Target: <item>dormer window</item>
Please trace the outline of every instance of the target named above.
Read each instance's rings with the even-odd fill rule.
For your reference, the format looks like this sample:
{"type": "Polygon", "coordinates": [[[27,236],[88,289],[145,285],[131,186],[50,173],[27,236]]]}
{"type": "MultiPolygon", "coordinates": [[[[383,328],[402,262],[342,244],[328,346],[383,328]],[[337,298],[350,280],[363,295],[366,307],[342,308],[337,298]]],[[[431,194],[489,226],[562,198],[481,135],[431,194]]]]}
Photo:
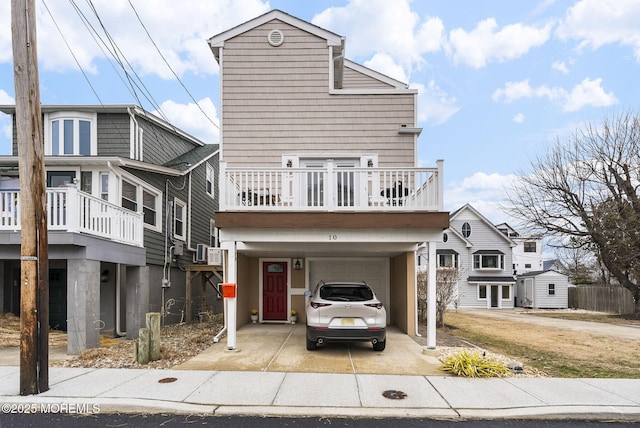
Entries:
{"type": "Polygon", "coordinates": [[[51,113],[45,116],[45,155],[60,156],[72,155],[85,156],[95,155],[97,151],[96,115],[91,113],[73,112],[62,112],[58,113],[51,113]]]}

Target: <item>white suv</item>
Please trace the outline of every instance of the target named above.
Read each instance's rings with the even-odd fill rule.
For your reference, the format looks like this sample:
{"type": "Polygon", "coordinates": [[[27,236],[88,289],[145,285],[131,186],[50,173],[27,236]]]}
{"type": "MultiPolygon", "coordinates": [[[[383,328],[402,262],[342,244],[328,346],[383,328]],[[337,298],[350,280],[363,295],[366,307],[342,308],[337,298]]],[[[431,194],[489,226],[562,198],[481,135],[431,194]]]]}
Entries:
{"type": "Polygon", "coordinates": [[[326,341],[350,340],[371,341],[374,351],[384,351],[386,344],[386,312],[382,303],[376,297],[373,291],[366,283],[340,282],[326,282],[321,281],[316,287],[312,294],[309,290],[304,294],[310,298],[306,308],[306,350],[315,350],[318,344],[322,344],[326,341]]]}

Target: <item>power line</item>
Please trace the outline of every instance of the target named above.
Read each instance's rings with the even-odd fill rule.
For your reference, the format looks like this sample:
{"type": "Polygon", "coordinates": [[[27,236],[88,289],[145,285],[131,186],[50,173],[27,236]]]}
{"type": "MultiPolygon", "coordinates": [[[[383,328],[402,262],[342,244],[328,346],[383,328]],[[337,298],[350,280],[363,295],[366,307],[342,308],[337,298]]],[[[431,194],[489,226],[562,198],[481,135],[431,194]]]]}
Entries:
{"type": "Polygon", "coordinates": [[[67,40],[61,30],[56,20],[44,0],[41,0],[44,6],[52,20],[56,28],[63,40],[66,46],[84,77],[89,86],[101,105],[103,105],[102,101],[99,96],[91,82],[70,46],[67,40]]]}
{"type": "Polygon", "coordinates": [[[215,127],[219,129],[219,127],[208,115],[202,108],[195,99],[191,93],[168,62],[163,54],[150,34],[148,30],[142,20],[139,14],[130,0],[128,0],[129,4],[149,39],[164,62],[185,91],[194,102],[197,107],[203,114],[215,127]]]}

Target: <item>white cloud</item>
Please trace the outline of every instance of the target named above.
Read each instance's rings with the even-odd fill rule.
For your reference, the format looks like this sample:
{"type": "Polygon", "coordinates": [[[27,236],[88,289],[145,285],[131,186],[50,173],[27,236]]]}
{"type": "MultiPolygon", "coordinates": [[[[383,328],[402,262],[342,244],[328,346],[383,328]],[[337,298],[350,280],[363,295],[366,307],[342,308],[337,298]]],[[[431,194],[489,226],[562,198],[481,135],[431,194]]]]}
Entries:
{"type": "Polygon", "coordinates": [[[5,91],[2,89],[0,89],[0,105],[11,105],[15,104],[15,99],[5,91]]]}
{"type": "Polygon", "coordinates": [[[502,210],[501,207],[505,200],[507,192],[516,178],[516,175],[501,175],[496,173],[488,174],[484,172],[477,172],[472,175],[463,179],[462,182],[452,182],[447,184],[445,191],[445,208],[451,211],[455,210],[468,203],[480,212],[492,222],[496,224],[503,222],[514,223],[502,210]]]}
{"type": "Polygon", "coordinates": [[[449,95],[443,90],[431,79],[426,87],[420,83],[413,83],[409,86],[418,90],[418,121],[431,123],[437,125],[444,123],[453,115],[460,110],[455,97],[449,95]]]}
{"type": "Polygon", "coordinates": [[[12,47],[11,24],[11,1],[0,1],[0,64],[12,61],[12,47]]]}
{"type": "MultiPolygon", "coordinates": [[[[11,154],[11,144],[13,133],[11,116],[7,115],[3,113],[0,113],[0,155],[7,155],[11,154]]],[[[11,105],[15,104],[15,99],[6,92],[0,88],[0,105],[11,105]]]]}
{"type": "Polygon", "coordinates": [[[407,82],[408,78],[403,67],[396,63],[393,58],[386,54],[379,53],[374,55],[372,59],[364,63],[365,66],[402,82],[407,82]]]}
{"type": "MultiPolygon", "coordinates": [[[[218,117],[216,108],[210,98],[207,97],[199,101],[197,105],[193,103],[181,104],[168,100],[161,104],[160,109],[170,123],[208,144],[215,144],[219,143],[219,128],[220,122],[218,117]],[[215,124],[211,124],[210,118],[215,124]],[[200,109],[204,110],[205,116],[200,109]]],[[[159,113],[154,111],[154,114],[163,117],[159,113]]]]}
{"type": "Polygon", "coordinates": [[[567,112],[576,111],[588,106],[595,107],[607,107],[615,104],[619,101],[612,92],[606,93],[602,86],[602,78],[593,79],[585,78],[582,82],[578,84],[569,92],[563,88],[559,87],[550,87],[543,85],[536,88],[530,86],[528,79],[518,82],[507,82],[504,88],[500,88],[493,92],[492,99],[496,102],[502,101],[508,103],[515,101],[522,98],[546,98],[561,105],[563,110],[567,112]]]}
{"type": "MultiPolygon", "coordinates": [[[[172,0],[158,0],[151,2],[134,2],[135,8],[149,33],[171,66],[179,76],[187,72],[196,73],[213,73],[217,71],[217,67],[205,40],[215,34],[262,14],[269,9],[268,2],[259,0],[220,0],[213,2],[205,0],[192,0],[180,3],[179,8],[172,0]]],[[[65,39],[73,51],[77,60],[86,72],[98,73],[96,62],[105,56],[71,3],[66,0],[48,0],[46,4],[53,18],[41,2],[37,2],[38,48],[39,61],[44,72],[50,70],[62,72],[77,69],[76,63],[65,44],[65,39]],[[62,29],[64,41],[55,25],[62,29]]],[[[94,0],[95,9],[121,52],[140,74],[154,74],[166,79],[173,78],[173,74],[160,57],[138,20],[127,0],[94,0]]],[[[11,62],[10,19],[8,2],[0,2],[0,62],[11,62]]],[[[97,33],[106,41],[103,30],[94,15],[84,2],[75,2],[97,33]]]]}
{"type": "Polygon", "coordinates": [[[344,7],[329,7],[311,19],[314,24],[345,36],[347,40],[347,58],[359,58],[381,54],[387,55],[404,68],[405,74],[410,75],[411,71],[419,68],[424,62],[422,54],[441,50],[445,39],[444,34],[444,25],[439,18],[428,17],[421,22],[419,15],[412,11],[410,6],[411,0],[396,0],[392,2],[387,0],[350,0],[344,7]]]}
{"type": "Polygon", "coordinates": [[[565,62],[563,61],[557,61],[553,63],[552,64],[552,69],[559,71],[564,74],[569,74],[569,70],[565,62]]]}
{"type": "Polygon", "coordinates": [[[602,80],[603,79],[599,78],[592,80],[585,78],[580,84],[576,85],[568,95],[563,107],[563,111],[577,111],[586,106],[599,107],[607,107],[616,104],[618,101],[616,97],[611,92],[607,94],[601,86],[602,80]]]}
{"type": "Polygon", "coordinates": [[[630,46],[634,49],[636,60],[640,63],[640,3],[636,0],[580,0],[567,10],[566,17],[557,29],[558,36],[562,39],[572,38],[580,41],[579,48],[590,46],[595,49],[607,44],[614,43],[630,46]]]}
{"type": "Polygon", "coordinates": [[[525,115],[522,113],[518,113],[513,117],[512,121],[516,123],[523,123],[525,119],[525,115]]]}
{"type": "Polygon", "coordinates": [[[460,28],[449,31],[450,54],[455,63],[461,63],[477,69],[484,67],[489,62],[496,61],[503,62],[523,56],[532,48],[543,45],[550,38],[551,24],[538,28],[521,24],[512,24],[499,29],[496,20],[492,18],[488,18],[479,23],[470,33],[460,28]]]}

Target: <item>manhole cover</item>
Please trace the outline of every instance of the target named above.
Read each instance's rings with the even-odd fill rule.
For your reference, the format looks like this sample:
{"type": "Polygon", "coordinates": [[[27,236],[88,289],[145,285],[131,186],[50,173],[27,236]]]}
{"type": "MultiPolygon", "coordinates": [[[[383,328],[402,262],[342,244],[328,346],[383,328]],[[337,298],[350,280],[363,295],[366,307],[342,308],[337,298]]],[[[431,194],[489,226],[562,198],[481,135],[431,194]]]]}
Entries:
{"type": "Polygon", "coordinates": [[[178,379],[174,377],[167,377],[169,378],[164,378],[159,380],[158,382],[161,383],[169,383],[174,382],[178,379]]]}
{"type": "Polygon", "coordinates": [[[407,394],[401,391],[395,390],[386,390],[388,391],[384,391],[382,395],[387,398],[392,399],[403,399],[407,397],[407,394]]]}

